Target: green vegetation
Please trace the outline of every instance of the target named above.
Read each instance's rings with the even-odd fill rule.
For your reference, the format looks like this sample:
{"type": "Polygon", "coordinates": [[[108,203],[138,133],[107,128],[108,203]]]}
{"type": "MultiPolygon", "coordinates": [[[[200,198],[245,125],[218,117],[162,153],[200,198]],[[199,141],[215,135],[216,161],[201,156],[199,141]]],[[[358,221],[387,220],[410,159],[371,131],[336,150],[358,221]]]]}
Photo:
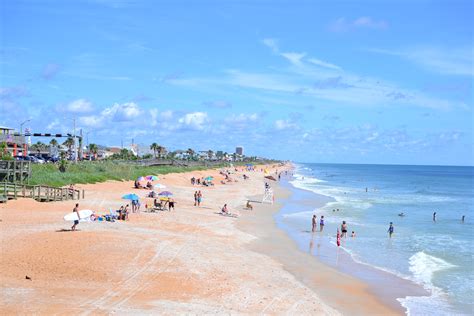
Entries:
{"type": "MultiPolygon", "coordinates": [[[[82,183],[80,184],[103,182],[109,180],[134,180],[141,176],[185,172],[196,170],[203,170],[211,168],[204,166],[187,167],[179,166],[154,166],[146,167],[124,162],[104,161],[97,162],[91,161],[83,161],[76,164],[72,163],[68,164],[66,172],[60,172],[58,165],[52,164],[32,164],[32,176],[30,180],[30,184],[35,185],[40,185],[38,184],[60,187],[73,183],[82,183]]],[[[213,168],[223,167],[225,164],[213,166],[213,168]]]]}
{"type": "Polygon", "coordinates": [[[6,142],[1,142],[0,145],[0,160],[13,160],[13,158],[11,154],[8,150],[8,147],[6,142]]]}

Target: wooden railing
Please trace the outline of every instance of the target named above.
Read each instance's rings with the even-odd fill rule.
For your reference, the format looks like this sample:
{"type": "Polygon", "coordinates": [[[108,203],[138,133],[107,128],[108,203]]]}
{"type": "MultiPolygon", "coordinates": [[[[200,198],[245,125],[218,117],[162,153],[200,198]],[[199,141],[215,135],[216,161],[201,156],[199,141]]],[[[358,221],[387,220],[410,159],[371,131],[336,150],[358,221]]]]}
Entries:
{"type": "Polygon", "coordinates": [[[31,176],[31,163],[28,161],[20,161],[12,160],[10,161],[0,160],[0,181],[23,183],[28,183],[31,176]]]}
{"type": "Polygon", "coordinates": [[[84,190],[73,189],[65,188],[57,188],[48,186],[40,185],[30,185],[14,183],[2,182],[0,185],[0,202],[5,202],[10,199],[17,199],[18,197],[27,198],[32,198],[38,201],[45,202],[69,200],[77,200],[85,197],[84,190]]]}

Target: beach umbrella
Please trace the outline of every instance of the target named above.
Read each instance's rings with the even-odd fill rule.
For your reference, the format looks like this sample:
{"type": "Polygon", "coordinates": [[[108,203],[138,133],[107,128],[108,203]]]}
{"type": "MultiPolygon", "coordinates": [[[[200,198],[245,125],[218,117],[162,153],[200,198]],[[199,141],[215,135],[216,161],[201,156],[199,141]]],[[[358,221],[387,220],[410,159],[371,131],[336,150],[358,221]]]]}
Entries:
{"type": "Polygon", "coordinates": [[[209,176],[204,179],[204,180],[208,181],[212,181],[214,178],[211,176],[209,176]]]}
{"type": "Polygon", "coordinates": [[[156,181],[160,179],[156,176],[152,175],[149,175],[145,177],[145,179],[151,181],[156,181]]]}
{"type": "Polygon", "coordinates": [[[162,184],[158,183],[159,184],[155,184],[154,187],[155,188],[159,189],[163,189],[167,187],[166,186],[162,184]]]}
{"type": "Polygon", "coordinates": [[[168,191],[165,191],[161,192],[157,195],[164,196],[168,197],[173,195],[173,193],[168,191]]]}
{"type": "Polygon", "coordinates": [[[272,176],[265,176],[265,178],[271,180],[276,181],[276,179],[272,176]]]}
{"type": "Polygon", "coordinates": [[[127,194],[123,196],[122,195],[122,199],[133,200],[139,200],[139,199],[138,195],[131,193],[129,194],[127,194]]]}
{"type": "Polygon", "coordinates": [[[146,179],[142,176],[140,177],[139,178],[138,176],[137,181],[141,182],[139,181],[143,181],[146,179]]]}

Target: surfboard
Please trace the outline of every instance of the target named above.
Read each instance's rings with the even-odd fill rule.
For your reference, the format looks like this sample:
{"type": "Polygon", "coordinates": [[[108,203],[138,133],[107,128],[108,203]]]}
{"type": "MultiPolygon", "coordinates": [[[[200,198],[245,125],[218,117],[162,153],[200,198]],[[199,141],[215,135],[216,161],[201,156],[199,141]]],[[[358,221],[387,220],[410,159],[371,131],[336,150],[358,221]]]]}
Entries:
{"type": "Polygon", "coordinates": [[[79,220],[83,221],[89,219],[90,217],[93,213],[93,211],[89,210],[81,210],[77,213],[79,213],[79,217],[78,219],[78,215],[76,212],[72,212],[65,215],[64,218],[65,221],[74,221],[79,219],[79,220]]]}

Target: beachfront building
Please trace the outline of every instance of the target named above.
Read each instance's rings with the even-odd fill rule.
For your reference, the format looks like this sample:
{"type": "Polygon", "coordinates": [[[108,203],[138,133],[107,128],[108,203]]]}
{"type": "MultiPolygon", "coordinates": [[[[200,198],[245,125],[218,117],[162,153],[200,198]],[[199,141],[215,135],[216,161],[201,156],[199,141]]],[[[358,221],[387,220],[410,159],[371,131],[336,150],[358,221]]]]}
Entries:
{"type": "Polygon", "coordinates": [[[243,156],[244,154],[244,148],[241,146],[237,146],[235,150],[235,154],[240,155],[238,156],[243,156]]]}
{"type": "Polygon", "coordinates": [[[26,152],[26,150],[25,145],[26,147],[25,137],[15,132],[13,128],[6,127],[4,126],[0,126],[0,143],[6,143],[8,151],[14,155],[19,155],[21,150],[21,152],[26,152]]]}

